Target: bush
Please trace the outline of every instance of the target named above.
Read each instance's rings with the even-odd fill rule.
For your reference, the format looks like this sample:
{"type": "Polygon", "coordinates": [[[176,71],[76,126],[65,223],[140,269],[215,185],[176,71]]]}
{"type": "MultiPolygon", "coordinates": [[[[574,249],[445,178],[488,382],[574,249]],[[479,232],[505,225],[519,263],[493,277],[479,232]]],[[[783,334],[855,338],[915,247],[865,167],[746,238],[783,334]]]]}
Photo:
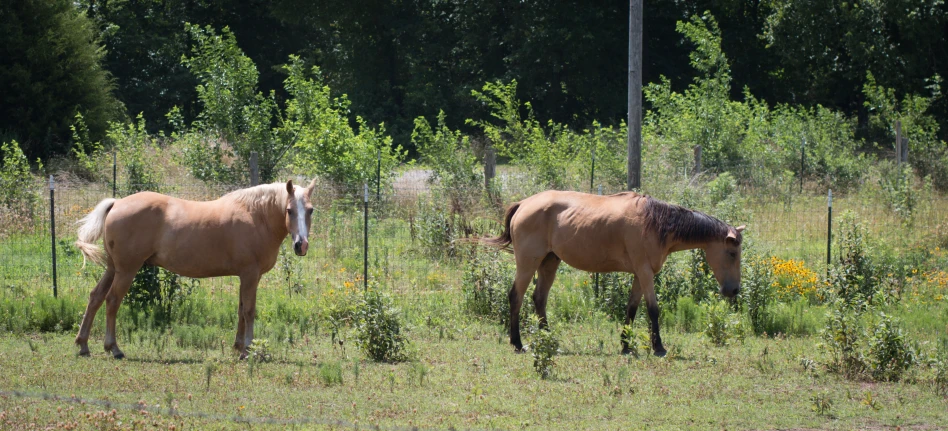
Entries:
{"type": "Polygon", "coordinates": [[[912,168],[907,164],[897,167],[890,163],[882,163],[879,184],[884,200],[889,207],[906,223],[910,222],[918,205],[918,197],[917,192],[914,187],[914,176],[912,168]]]}
{"type": "Polygon", "coordinates": [[[759,256],[745,255],[742,267],[743,273],[742,277],[741,302],[746,305],[751,327],[755,335],[759,335],[767,331],[767,326],[774,319],[770,309],[775,298],[775,293],[773,277],[773,268],[768,261],[759,256]]]}
{"type": "Polygon", "coordinates": [[[593,303],[597,309],[603,312],[617,322],[624,322],[626,313],[626,309],[630,295],[631,287],[634,279],[631,274],[613,272],[615,273],[611,273],[599,274],[599,286],[598,291],[593,299],[593,303]]]}
{"type": "Polygon", "coordinates": [[[722,300],[712,302],[705,304],[704,309],[706,317],[705,334],[714,345],[719,346],[725,346],[731,343],[732,337],[742,342],[744,337],[744,331],[739,314],[731,312],[727,303],[722,300]]]}
{"type": "Polygon", "coordinates": [[[0,148],[2,152],[2,166],[0,166],[0,206],[15,215],[31,219],[39,201],[39,197],[35,191],[33,175],[31,175],[29,163],[25,155],[20,148],[16,140],[9,142],[4,142],[0,148]]]}
{"type": "Polygon", "coordinates": [[[392,363],[405,361],[409,359],[408,349],[408,341],[404,334],[397,310],[392,308],[390,299],[383,295],[375,289],[370,289],[365,295],[356,312],[356,344],[365,352],[368,357],[377,362],[387,362],[392,363]]]}
{"type": "Polygon", "coordinates": [[[868,370],[874,380],[895,381],[900,379],[904,372],[917,362],[917,355],[914,349],[909,345],[896,320],[884,313],[879,313],[878,321],[871,329],[871,333],[867,345],[868,370]]]}
{"type": "Polygon", "coordinates": [[[508,293],[512,286],[515,269],[510,263],[512,259],[505,253],[495,249],[486,250],[475,248],[465,266],[463,276],[462,292],[464,299],[464,307],[476,315],[485,316],[507,326],[509,322],[510,307],[508,293]]]}
{"type": "Polygon", "coordinates": [[[702,309],[697,305],[691,297],[682,297],[677,299],[677,302],[675,306],[675,314],[677,323],[680,330],[684,332],[692,332],[697,330],[702,319],[702,309]]]}
{"type": "Polygon", "coordinates": [[[462,135],[460,131],[452,131],[447,126],[444,112],[439,110],[437,130],[433,130],[424,117],[416,117],[411,139],[418,151],[420,160],[432,169],[429,182],[437,185],[440,193],[448,198],[451,204],[451,213],[463,213],[479,201],[484,185],[483,170],[478,168],[469,137],[462,135]]]}
{"type": "Polygon", "coordinates": [[[826,327],[821,333],[822,345],[827,351],[829,357],[826,366],[832,372],[841,374],[848,378],[853,379],[862,374],[866,368],[866,362],[861,349],[860,335],[862,331],[856,314],[849,308],[844,300],[838,298],[828,311],[826,327]]]}
{"type": "Polygon", "coordinates": [[[529,322],[528,331],[534,340],[531,344],[531,354],[534,359],[533,365],[535,370],[542,379],[551,378],[555,364],[555,356],[559,351],[559,339],[553,329],[544,329],[540,327],[540,321],[539,317],[535,315],[530,315],[529,322]]]}
{"type": "Polygon", "coordinates": [[[113,145],[121,155],[120,159],[123,163],[125,181],[123,194],[129,195],[142,191],[153,191],[158,192],[162,179],[162,174],[156,167],[160,165],[156,154],[160,151],[154,138],[147,132],[145,122],[141,114],[138,114],[136,122],[127,124],[111,123],[107,135],[113,145]]]}
{"type": "Polygon", "coordinates": [[[834,292],[835,297],[842,299],[850,309],[859,304],[871,305],[881,281],[882,268],[874,262],[865,243],[865,228],[857,221],[852,213],[844,213],[840,223],[840,250],[841,256],[839,264],[830,267],[827,279],[834,292]]]}
{"type": "Polygon", "coordinates": [[[142,323],[137,321],[140,311],[144,317],[159,327],[168,327],[173,323],[174,309],[181,305],[200,283],[199,279],[191,279],[185,278],[163,268],[145,264],[136,275],[124,301],[133,311],[132,315],[136,327],[142,323]]]}
{"type": "Polygon", "coordinates": [[[465,235],[466,231],[462,215],[449,212],[435,203],[424,199],[419,199],[417,217],[414,222],[417,227],[413,231],[425,254],[430,257],[438,259],[458,257],[459,249],[458,240],[465,235]]]}

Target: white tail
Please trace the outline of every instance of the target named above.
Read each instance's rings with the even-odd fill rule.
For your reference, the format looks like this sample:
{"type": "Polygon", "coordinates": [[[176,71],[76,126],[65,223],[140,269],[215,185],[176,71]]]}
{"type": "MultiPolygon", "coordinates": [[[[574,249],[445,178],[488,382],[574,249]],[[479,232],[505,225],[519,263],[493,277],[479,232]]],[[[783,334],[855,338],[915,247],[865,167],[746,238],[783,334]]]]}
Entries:
{"type": "Polygon", "coordinates": [[[86,258],[102,266],[106,266],[106,254],[102,248],[95,244],[101,237],[104,231],[105,219],[108,213],[117,199],[109,198],[101,201],[94,209],[94,210],[79,220],[78,240],[74,243],[84,256],[83,267],[85,266],[86,258]]]}

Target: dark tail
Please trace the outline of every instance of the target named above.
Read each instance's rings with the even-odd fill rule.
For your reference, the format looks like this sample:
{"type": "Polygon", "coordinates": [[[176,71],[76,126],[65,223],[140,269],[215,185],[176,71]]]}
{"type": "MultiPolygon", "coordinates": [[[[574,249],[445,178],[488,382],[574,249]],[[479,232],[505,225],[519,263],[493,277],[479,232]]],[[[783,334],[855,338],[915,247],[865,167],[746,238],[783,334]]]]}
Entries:
{"type": "Polygon", "coordinates": [[[491,238],[483,238],[479,240],[484,244],[493,246],[505,251],[511,252],[510,245],[512,241],[511,232],[511,222],[512,218],[520,206],[519,202],[513,204],[506,210],[504,226],[504,231],[500,236],[491,238]]]}

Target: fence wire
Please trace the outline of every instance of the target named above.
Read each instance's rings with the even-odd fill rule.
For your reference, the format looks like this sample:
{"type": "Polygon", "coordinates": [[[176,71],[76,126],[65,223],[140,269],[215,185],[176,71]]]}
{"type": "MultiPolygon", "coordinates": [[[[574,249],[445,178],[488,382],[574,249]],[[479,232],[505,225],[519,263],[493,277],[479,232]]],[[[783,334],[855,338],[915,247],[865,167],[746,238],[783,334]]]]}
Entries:
{"type": "MultiPolygon", "coordinates": [[[[430,172],[421,169],[405,172],[381,189],[369,188],[368,255],[363,249],[365,204],[362,187],[350,190],[319,184],[313,194],[314,212],[310,237],[310,253],[299,258],[287,249],[261,283],[291,289],[309,285],[353,288],[363,286],[363,264],[368,261],[368,279],[386,288],[400,300],[425,303],[427,295],[441,291],[446,279],[459,276],[456,268],[465,258],[466,248],[459,238],[500,234],[503,206],[541,190],[526,173],[502,173],[494,179],[495,190],[489,198],[480,191],[466,194],[443,190],[429,183],[430,172]],[[468,196],[473,202],[460,202],[468,196]]],[[[826,261],[827,203],[825,194],[799,193],[796,185],[773,181],[767,186],[738,181],[736,194],[743,197],[733,204],[734,224],[747,224],[747,236],[758,247],[785,258],[801,259],[814,264],[826,261]]],[[[0,287],[22,292],[53,287],[48,183],[36,183],[33,189],[38,202],[29,217],[17,224],[4,219],[5,230],[0,237],[0,287]]],[[[56,181],[54,213],[58,290],[76,289],[87,293],[95,284],[101,271],[89,264],[83,269],[83,258],[74,245],[78,220],[90,212],[100,200],[113,196],[113,185],[56,181]]],[[[895,247],[906,247],[944,226],[948,200],[931,193],[919,198],[910,217],[901,216],[875,196],[838,194],[833,203],[834,224],[844,213],[851,212],[870,229],[871,236],[884,238],[895,247]]],[[[183,199],[212,200],[240,187],[184,182],[159,184],[156,191],[183,199]]],[[[652,191],[657,198],[689,205],[689,195],[705,192],[694,187],[670,187],[663,189],[661,183],[652,191]]],[[[201,280],[201,286],[236,288],[240,284],[236,276],[201,280]]],[[[115,184],[116,198],[137,188],[133,185],[115,184]]],[[[616,186],[605,186],[603,195],[620,191],[616,186]]],[[[714,213],[717,208],[695,208],[714,213]]],[[[694,175],[683,169],[682,178],[694,175]]],[[[297,178],[297,184],[306,184],[305,179],[297,178]]]]}

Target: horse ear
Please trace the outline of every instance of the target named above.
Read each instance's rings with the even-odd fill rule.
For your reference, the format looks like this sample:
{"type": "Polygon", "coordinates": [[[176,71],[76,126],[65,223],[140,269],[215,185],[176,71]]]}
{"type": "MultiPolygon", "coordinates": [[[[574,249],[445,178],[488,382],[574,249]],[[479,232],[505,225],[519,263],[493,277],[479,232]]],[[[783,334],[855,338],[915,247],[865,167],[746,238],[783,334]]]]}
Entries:
{"type": "Polygon", "coordinates": [[[316,179],[314,178],[306,188],[306,191],[307,197],[311,197],[312,193],[315,188],[316,183],[316,179]]]}
{"type": "Polygon", "coordinates": [[[735,228],[735,230],[739,233],[745,230],[746,226],[744,225],[742,225],[735,228]]]}
{"type": "Polygon", "coordinates": [[[287,191],[290,196],[293,196],[294,194],[294,187],[291,179],[289,179],[286,184],[287,191]]]}

